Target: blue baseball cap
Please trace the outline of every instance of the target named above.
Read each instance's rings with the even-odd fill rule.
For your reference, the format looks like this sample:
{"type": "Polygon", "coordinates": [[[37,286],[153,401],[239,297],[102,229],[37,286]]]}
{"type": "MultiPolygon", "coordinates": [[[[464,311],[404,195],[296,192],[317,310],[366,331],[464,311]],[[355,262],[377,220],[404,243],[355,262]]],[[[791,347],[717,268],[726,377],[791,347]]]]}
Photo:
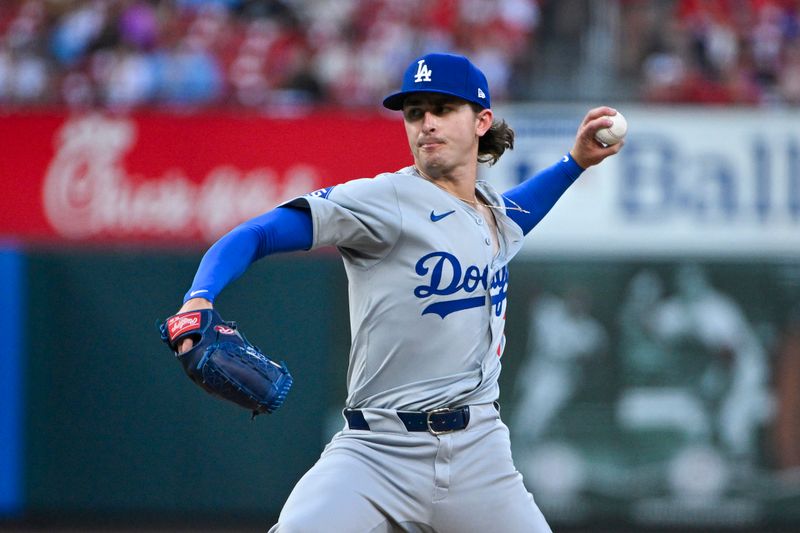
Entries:
{"type": "Polygon", "coordinates": [[[464,56],[451,54],[437,53],[431,53],[418,58],[411,63],[404,73],[401,91],[397,92],[386,97],[383,101],[384,107],[393,110],[401,110],[406,97],[414,93],[430,92],[451,95],[476,104],[484,108],[490,108],[490,97],[487,79],[483,73],[464,56]]]}

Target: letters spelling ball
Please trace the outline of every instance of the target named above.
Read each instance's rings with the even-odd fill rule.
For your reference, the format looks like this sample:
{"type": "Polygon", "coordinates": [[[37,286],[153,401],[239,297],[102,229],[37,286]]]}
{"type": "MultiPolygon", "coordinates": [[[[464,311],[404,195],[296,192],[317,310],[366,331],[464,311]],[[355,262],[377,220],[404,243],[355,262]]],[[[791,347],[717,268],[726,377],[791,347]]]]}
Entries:
{"type": "Polygon", "coordinates": [[[595,137],[598,141],[609,146],[619,143],[625,136],[627,132],[627,122],[625,118],[621,113],[617,112],[617,114],[613,116],[608,116],[604,118],[610,118],[613,122],[612,126],[598,130],[595,137]]]}

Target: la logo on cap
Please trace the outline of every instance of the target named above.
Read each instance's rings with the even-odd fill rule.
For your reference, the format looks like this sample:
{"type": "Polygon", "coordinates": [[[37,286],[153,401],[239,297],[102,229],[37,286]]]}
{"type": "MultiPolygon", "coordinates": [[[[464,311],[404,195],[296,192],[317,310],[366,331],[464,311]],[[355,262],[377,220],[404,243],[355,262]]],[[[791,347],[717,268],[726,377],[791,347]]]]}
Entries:
{"type": "Polygon", "coordinates": [[[430,70],[426,64],[424,59],[418,61],[418,68],[414,78],[415,83],[419,83],[423,81],[430,82],[431,80],[432,70],[430,70]]]}

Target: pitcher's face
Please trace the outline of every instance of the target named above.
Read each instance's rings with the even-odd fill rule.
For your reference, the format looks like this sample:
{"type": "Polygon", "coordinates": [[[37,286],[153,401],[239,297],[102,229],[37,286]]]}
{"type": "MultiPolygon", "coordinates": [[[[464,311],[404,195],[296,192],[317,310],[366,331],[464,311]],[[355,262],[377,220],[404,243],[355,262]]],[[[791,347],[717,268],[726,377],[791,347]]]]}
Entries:
{"type": "Polygon", "coordinates": [[[404,122],[410,148],[414,157],[415,165],[429,177],[436,178],[450,174],[460,167],[476,166],[479,139],[492,125],[492,110],[484,109],[477,113],[473,109],[466,101],[451,96],[434,93],[420,93],[408,96],[405,100],[403,108],[404,122]]]}

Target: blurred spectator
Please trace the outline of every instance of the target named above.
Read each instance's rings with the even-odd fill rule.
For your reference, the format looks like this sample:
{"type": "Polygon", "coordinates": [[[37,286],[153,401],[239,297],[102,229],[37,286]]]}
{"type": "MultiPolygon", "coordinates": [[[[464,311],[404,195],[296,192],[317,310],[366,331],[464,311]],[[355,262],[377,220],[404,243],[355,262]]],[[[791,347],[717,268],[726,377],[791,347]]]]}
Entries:
{"type": "Polygon", "coordinates": [[[800,24],[800,2],[789,0],[679,0],[674,3],[667,24],[651,26],[659,42],[643,61],[643,98],[657,102],[749,105],[779,103],[797,103],[791,97],[795,78],[792,49],[796,46],[800,24]]]}
{"type": "Polygon", "coordinates": [[[78,4],[76,8],[63,14],[59,19],[51,33],[50,43],[53,57],[64,67],[72,67],[82,59],[92,43],[100,34],[107,21],[107,4],[102,1],[95,1],[78,4]]]}
{"type": "Polygon", "coordinates": [[[143,1],[137,1],[127,6],[121,11],[118,24],[121,41],[137,49],[146,50],[152,49],[156,45],[158,34],[158,23],[155,10],[153,6],[143,1]]]}
{"type": "Polygon", "coordinates": [[[600,10],[597,1],[509,0],[327,0],[5,0],[0,3],[0,105],[45,105],[134,107],[141,106],[229,106],[251,108],[314,104],[372,107],[397,84],[395,67],[430,49],[467,54],[490,76],[495,103],[528,98],[541,86],[552,87],[537,94],[564,100],[581,98],[581,74],[617,72],[599,98],[638,97],[647,102],[745,105],[800,104],[800,0],[605,0],[600,10]],[[592,54],[593,36],[611,35],[618,54],[592,54]],[[563,30],[564,20],[576,22],[574,31],[563,30]]]}
{"type": "Polygon", "coordinates": [[[778,92],[781,98],[786,102],[793,105],[800,105],[800,38],[795,37],[793,41],[784,49],[783,54],[782,67],[779,72],[777,83],[778,92]]]}
{"type": "Polygon", "coordinates": [[[395,67],[430,49],[467,53],[493,78],[493,95],[498,102],[506,98],[514,67],[525,58],[539,21],[537,0],[411,0],[404,2],[381,0],[7,0],[0,9],[0,104],[50,104],[74,106],[106,106],[127,108],[145,105],[229,105],[251,107],[320,103],[350,106],[373,105],[397,83],[395,67]]]}

